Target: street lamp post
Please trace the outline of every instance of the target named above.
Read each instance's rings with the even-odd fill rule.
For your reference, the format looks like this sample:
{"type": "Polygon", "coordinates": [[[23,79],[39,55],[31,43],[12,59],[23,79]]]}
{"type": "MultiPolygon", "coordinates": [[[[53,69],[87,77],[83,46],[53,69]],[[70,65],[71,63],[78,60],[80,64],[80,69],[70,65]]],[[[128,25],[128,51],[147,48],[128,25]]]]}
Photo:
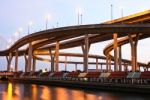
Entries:
{"type": "Polygon", "coordinates": [[[82,24],[82,13],[81,15],[81,26],[82,24]]]}
{"type": "Polygon", "coordinates": [[[12,44],[12,40],[10,38],[7,43],[8,43],[7,46],[8,49],[12,44]]]}
{"type": "Polygon", "coordinates": [[[123,9],[122,7],[121,11],[122,19],[123,17],[123,9]]]}
{"type": "Polygon", "coordinates": [[[8,43],[6,46],[6,48],[7,50],[10,46],[8,43]]]}
{"type": "Polygon", "coordinates": [[[121,12],[122,24],[123,22],[123,7],[121,7],[121,12]]]}
{"type": "Polygon", "coordinates": [[[111,3],[111,22],[113,19],[113,5],[111,3]]]}
{"type": "Polygon", "coordinates": [[[46,31],[47,29],[48,19],[46,17],[46,31]]]}
{"type": "Polygon", "coordinates": [[[20,35],[23,30],[23,28],[21,26],[18,30],[19,39],[20,39],[20,35]]]}
{"type": "Polygon", "coordinates": [[[83,14],[82,13],[82,9],[80,8],[76,8],[77,17],[78,25],[81,24],[82,24],[82,18],[83,14]],[[81,16],[81,21],[80,19],[81,16]]]}
{"type": "Polygon", "coordinates": [[[59,24],[57,21],[57,29],[59,24]]]}
{"type": "Polygon", "coordinates": [[[79,24],[79,10],[78,12],[78,26],[79,24]]]}
{"type": "Polygon", "coordinates": [[[30,28],[33,24],[33,22],[31,20],[28,24],[28,36],[30,33],[30,28]]]}
{"type": "Polygon", "coordinates": [[[45,27],[47,31],[48,26],[48,22],[50,18],[50,14],[46,14],[45,17],[45,27]]]}
{"type": "Polygon", "coordinates": [[[14,42],[17,41],[19,34],[19,32],[15,32],[14,35],[14,42]]]}

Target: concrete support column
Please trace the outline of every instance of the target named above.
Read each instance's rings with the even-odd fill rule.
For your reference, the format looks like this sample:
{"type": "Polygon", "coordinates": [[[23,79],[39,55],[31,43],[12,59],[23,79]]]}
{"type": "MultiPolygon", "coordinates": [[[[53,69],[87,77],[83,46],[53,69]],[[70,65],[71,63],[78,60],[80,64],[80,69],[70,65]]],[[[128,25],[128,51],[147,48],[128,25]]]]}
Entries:
{"type": "Polygon", "coordinates": [[[59,70],[59,42],[57,40],[56,45],[55,56],[56,60],[55,65],[55,71],[58,72],[59,70]]]}
{"type": "Polygon", "coordinates": [[[33,52],[32,47],[32,43],[29,43],[28,56],[28,72],[30,72],[32,67],[32,50],[33,52]]]}
{"type": "Polygon", "coordinates": [[[77,71],[77,62],[75,65],[75,71],[77,71]]]}
{"type": "Polygon", "coordinates": [[[18,48],[15,53],[16,53],[15,58],[15,72],[19,71],[18,70],[18,48]]]}
{"type": "Polygon", "coordinates": [[[114,44],[114,71],[118,71],[118,48],[117,50],[118,44],[117,37],[118,37],[117,33],[115,33],[113,34],[114,44]]]}
{"type": "Polygon", "coordinates": [[[54,58],[55,58],[53,54],[52,55],[52,50],[50,48],[49,52],[51,60],[51,72],[54,72],[54,58]]]}
{"type": "Polygon", "coordinates": [[[86,72],[88,72],[88,58],[89,46],[90,48],[89,43],[89,38],[88,34],[85,34],[84,44],[86,45],[82,46],[82,50],[84,55],[84,69],[82,69],[86,72]]]}
{"type": "Polygon", "coordinates": [[[96,70],[98,70],[98,58],[96,58],[96,70]]]}
{"type": "Polygon", "coordinates": [[[32,69],[33,67],[32,71],[35,72],[36,70],[36,59],[33,59],[33,65],[32,69]]]}
{"type": "Polygon", "coordinates": [[[141,71],[141,67],[142,66],[138,65],[138,71],[142,72],[141,71]]]}
{"type": "Polygon", "coordinates": [[[143,67],[139,66],[139,70],[141,73],[141,68],[143,67]]]}
{"type": "Polygon", "coordinates": [[[119,49],[119,60],[118,58],[119,66],[119,71],[122,71],[122,50],[120,45],[118,49],[119,49]]]}
{"type": "Polygon", "coordinates": [[[25,64],[25,72],[28,72],[28,59],[26,55],[27,54],[24,54],[25,64]]]}
{"type": "Polygon", "coordinates": [[[144,71],[148,71],[148,68],[144,67],[143,66],[144,70],[144,71]]]}
{"type": "Polygon", "coordinates": [[[103,65],[103,64],[99,64],[102,66],[100,68],[102,72],[103,69],[102,67],[103,65]]]}
{"type": "Polygon", "coordinates": [[[139,71],[140,71],[140,67],[137,63],[137,67],[136,70],[139,71]]]}
{"type": "Polygon", "coordinates": [[[67,71],[67,56],[65,56],[65,71],[67,71]]]}
{"type": "Polygon", "coordinates": [[[107,54],[106,57],[106,69],[108,72],[109,66],[109,54],[107,54]]]}
{"type": "Polygon", "coordinates": [[[7,71],[10,72],[11,62],[13,57],[11,52],[10,54],[9,52],[9,56],[6,56],[7,62],[7,71]]]}
{"type": "Polygon", "coordinates": [[[139,34],[136,34],[136,38],[134,40],[131,34],[129,34],[128,37],[129,37],[129,41],[131,46],[131,52],[132,66],[132,70],[134,73],[137,69],[137,46],[138,42],[139,34]]]}
{"type": "Polygon", "coordinates": [[[89,45],[89,41],[88,34],[85,34],[85,42],[84,55],[84,71],[87,72],[88,72],[88,59],[89,45]]]}
{"type": "Polygon", "coordinates": [[[109,64],[108,68],[108,71],[111,72],[111,58],[109,56],[108,61],[108,66],[109,64]]]}
{"type": "Polygon", "coordinates": [[[55,57],[53,55],[51,58],[51,71],[54,72],[55,68],[54,67],[55,57]]]}
{"type": "Polygon", "coordinates": [[[126,63],[124,63],[124,71],[126,71],[127,73],[128,69],[128,64],[126,63]]]}

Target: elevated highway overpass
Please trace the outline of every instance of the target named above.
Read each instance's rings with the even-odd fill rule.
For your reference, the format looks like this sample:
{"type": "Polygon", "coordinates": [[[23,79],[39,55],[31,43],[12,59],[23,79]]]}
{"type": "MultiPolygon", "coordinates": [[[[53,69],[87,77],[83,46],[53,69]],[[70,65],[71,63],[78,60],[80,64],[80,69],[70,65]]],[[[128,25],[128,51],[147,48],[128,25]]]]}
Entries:
{"type": "MultiPolygon", "coordinates": [[[[38,32],[31,34],[20,39],[15,43],[8,49],[3,51],[0,51],[0,56],[7,56],[8,65],[7,68],[8,72],[10,70],[10,66],[12,58],[14,55],[16,58],[16,62],[15,69],[17,72],[18,68],[18,56],[25,56],[26,61],[25,70],[26,71],[31,71],[32,59],[34,58],[38,59],[38,56],[35,55],[40,55],[44,52],[50,52],[46,54],[51,55],[51,64],[54,70],[58,72],[59,60],[59,50],[62,49],[71,48],[79,46],[81,46],[84,54],[80,54],[83,56],[84,60],[83,65],[84,63],[84,71],[87,71],[88,67],[88,59],[89,55],[88,52],[91,44],[94,43],[100,42],[113,39],[118,40],[113,37],[114,33],[115,33],[117,37],[115,38],[119,38],[123,37],[131,35],[130,36],[130,40],[133,35],[141,33],[139,39],[149,38],[150,34],[150,23],[149,25],[150,17],[150,11],[148,10],[143,12],[125,17],[119,19],[106,22],[101,24],[83,25],[65,27],[53,29],[50,29],[38,32]],[[25,45],[29,45],[27,49],[21,50],[19,48],[25,45]],[[56,53],[52,56],[52,51],[56,53]],[[54,65],[55,62],[55,67],[54,65]]],[[[115,41],[117,42],[117,46],[116,45],[113,49],[118,50],[115,48],[119,46],[121,45],[129,42],[127,39],[126,42],[119,41],[115,41]]],[[[122,59],[122,62],[128,63],[132,66],[135,66],[132,61],[122,59]]],[[[146,64],[142,63],[138,63],[139,65],[141,64],[145,67],[150,67],[146,64]]],[[[114,62],[116,67],[117,58],[115,57],[114,62]]],[[[110,49],[106,51],[110,52],[112,49],[110,49]]],[[[131,70],[135,71],[135,67],[131,70]]],[[[104,54],[108,56],[107,52],[104,54]]],[[[117,56],[117,53],[114,55],[117,56]]],[[[108,65],[108,62],[105,63],[108,65]]],[[[135,40],[131,41],[134,42],[134,41],[135,40]]]]}

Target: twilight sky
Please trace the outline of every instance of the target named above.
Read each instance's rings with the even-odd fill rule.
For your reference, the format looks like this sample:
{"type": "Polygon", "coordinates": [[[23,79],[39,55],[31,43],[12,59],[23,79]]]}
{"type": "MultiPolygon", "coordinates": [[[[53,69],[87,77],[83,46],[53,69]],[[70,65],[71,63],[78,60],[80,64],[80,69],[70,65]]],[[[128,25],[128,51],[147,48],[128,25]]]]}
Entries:
{"type": "MultiPolygon", "coordinates": [[[[69,26],[72,25],[76,25],[77,23],[77,9],[82,9],[83,19],[82,23],[85,24],[93,24],[100,23],[105,21],[110,20],[111,16],[110,15],[110,6],[112,3],[113,7],[113,19],[121,17],[121,8],[123,8],[123,16],[124,16],[136,13],[141,11],[150,9],[150,2],[147,0],[1,0],[0,5],[0,48],[1,46],[0,50],[5,49],[9,43],[11,39],[17,39],[17,37],[14,38],[15,32],[17,32],[20,27],[24,28],[22,29],[24,30],[20,33],[21,37],[27,35],[27,30],[29,21],[33,21],[33,25],[30,28],[30,33],[45,29],[45,15],[49,14],[50,16],[48,23],[48,28],[50,28],[57,27],[57,21],[58,23],[58,27],[69,26]]],[[[139,42],[138,49],[138,61],[142,61],[148,63],[146,62],[150,61],[149,53],[150,49],[149,44],[150,40],[149,38],[139,42]]],[[[109,42],[105,42],[103,43],[99,43],[93,44],[90,50],[91,55],[92,54],[96,54],[103,55],[103,49],[108,43],[109,42]]],[[[127,43],[127,45],[123,46],[123,58],[131,59],[130,58],[130,47],[127,43]]],[[[5,70],[6,68],[6,59],[1,57],[0,60],[0,70],[5,70]]],[[[50,66],[49,63],[44,64],[43,62],[37,62],[40,64],[37,64],[37,69],[41,69],[39,68],[44,65],[43,69],[44,68],[48,68],[50,66]]],[[[64,50],[62,51],[69,52],[77,52],[81,53],[81,48],[77,47],[79,48],[64,50]]],[[[24,69],[24,62],[23,58],[20,58],[21,62],[19,62],[20,67],[19,68],[20,70],[24,69]]],[[[74,58],[69,58],[69,60],[72,60],[76,58],[74,58]]],[[[14,63],[11,64],[14,65],[14,63]]]]}

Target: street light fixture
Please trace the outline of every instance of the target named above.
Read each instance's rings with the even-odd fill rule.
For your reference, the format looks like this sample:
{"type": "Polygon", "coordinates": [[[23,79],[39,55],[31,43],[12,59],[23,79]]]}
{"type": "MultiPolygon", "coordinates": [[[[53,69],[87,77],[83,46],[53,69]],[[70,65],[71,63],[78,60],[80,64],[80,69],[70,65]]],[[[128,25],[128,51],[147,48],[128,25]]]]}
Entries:
{"type": "Polygon", "coordinates": [[[113,19],[113,5],[111,3],[111,22],[113,19]]]}
{"type": "Polygon", "coordinates": [[[6,48],[7,50],[10,46],[11,45],[7,44],[6,48]]]}
{"type": "Polygon", "coordinates": [[[83,14],[82,14],[83,12],[82,8],[78,7],[76,8],[76,12],[78,16],[78,25],[81,23],[82,24],[82,18],[83,14]],[[81,22],[80,21],[80,16],[81,18],[81,22]]]}
{"type": "Polygon", "coordinates": [[[13,34],[13,40],[15,44],[15,41],[17,41],[17,38],[19,34],[20,33],[16,32],[13,34]]]}
{"type": "Polygon", "coordinates": [[[30,33],[30,28],[33,24],[33,22],[31,21],[29,21],[28,26],[28,36],[30,33]]]}
{"type": "Polygon", "coordinates": [[[8,44],[12,45],[10,44],[12,44],[12,40],[10,38],[8,41],[8,44]]]}
{"type": "Polygon", "coordinates": [[[12,41],[10,38],[8,41],[7,39],[6,49],[7,49],[13,44],[11,43],[12,41]]]}
{"type": "Polygon", "coordinates": [[[6,40],[6,49],[8,49],[11,45],[11,40],[9,39],[10,40],[6,40]]]}
{"type": "Polygon", "coordinates": [[[20,40],[20,35],[23,30],[23,28],[21,26],[18,30],[19,38],[20,40]]]}
{"type": "Polygon", "coordinates": [[[78,13],[78,26],[79,24],[79,11],[78,13]]]}
{"type": "Polygon", "coordinates": [[[49,15],[51,14],[46,14],[45,17],[45,26],[46,30],[48,26],[48,21],[49,21],[51,16],[49,15]]]}
{"type": "Polygon", "coordinates": [[[81,26],[82,24],[82,14],[80,15],[81,17],[81,26]]]}
{"type": "Polygon", "coordinates": [[[120,8],[121,12],[122,24],[123,22],[123,15],[124,17],[123,11],[124,7],[122,5],[120,8]]]}
{"type": "Polygon", "coordinates": [[[57,21],[57,29],[59,24],[57,21]]]}

